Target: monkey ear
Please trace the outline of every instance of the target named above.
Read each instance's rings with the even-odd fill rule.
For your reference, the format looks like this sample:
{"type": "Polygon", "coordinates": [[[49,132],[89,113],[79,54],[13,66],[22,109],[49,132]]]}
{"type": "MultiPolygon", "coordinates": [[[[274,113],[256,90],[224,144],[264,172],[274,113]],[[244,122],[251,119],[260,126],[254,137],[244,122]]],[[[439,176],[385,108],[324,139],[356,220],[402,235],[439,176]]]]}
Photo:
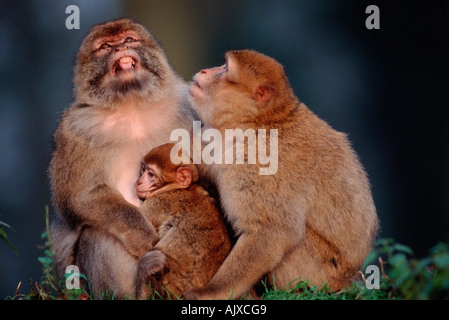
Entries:
{"type": "Polygon", "coordinates": [[[265,105],[271,100],[272,96],[272,89],[266,86],[259,86],[256,90],[254,99],[257,104],[263,106],[265,105]]]}
{"type": "Polygon", "coordinates": [[[190,185],[192,181],[192,176],[191,169],[188,167],[179,167],[176,172],[176,182],[179,188],[188,188],[190,185]]]}

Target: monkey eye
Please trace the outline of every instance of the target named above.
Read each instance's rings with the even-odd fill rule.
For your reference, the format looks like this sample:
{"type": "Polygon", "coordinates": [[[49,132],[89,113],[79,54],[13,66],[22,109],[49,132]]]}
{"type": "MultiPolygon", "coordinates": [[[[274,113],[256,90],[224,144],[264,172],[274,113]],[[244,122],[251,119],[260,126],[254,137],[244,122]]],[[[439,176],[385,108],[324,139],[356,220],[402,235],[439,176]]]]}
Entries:
{"type": "Polygon", "coordinates": [[[107,49],[113,47],[108,43],[103,43],[99,48],[99,50],[107,49]]]}
{"type": "Polygon", "coordinates": [[[149,170],[148,173],[149,176],[152,177],[154,176],[154,174],[153,170],[149,170]]]}
{"type": "Polygon", "coordinates": [[[133,38],[131,37],[126,37],[124,41],[122,42],[124,43],[128,43],[138,41],[133,38]]]}

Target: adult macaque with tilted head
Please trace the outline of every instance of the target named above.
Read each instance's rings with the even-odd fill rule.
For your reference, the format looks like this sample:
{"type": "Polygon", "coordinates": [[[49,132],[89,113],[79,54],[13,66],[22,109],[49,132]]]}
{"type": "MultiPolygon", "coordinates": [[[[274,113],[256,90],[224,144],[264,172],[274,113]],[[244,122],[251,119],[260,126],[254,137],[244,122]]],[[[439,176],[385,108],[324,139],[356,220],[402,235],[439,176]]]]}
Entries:
{"type": "Polygon", "coordinates": [[[230,239],[223,219],[216,207],[214,199],[198,183],[199,177],[197,168],[188,158],[176,165],[170,160],[170,152],[175,144],[165,144],[151,150],[144,158],[142,163],[141,176],[136,185],[137,195],[144,201],[140,209],[157,230],[160,240],[150,252],[142,258],[139,264],[139,277],[145,284],[138,283],[138,288],[144,288],[146,296],[160,296],[168,298],[181,298],[185,290],[201,287],[207,284],[225,259],[231,247],[230,239]]]}
{"type": "MultiPolygon", "coordinates": [[[[312,285],[323,285],[326,281],[332,290],[339,290],[349,282],[372,247],[378,228],[378,220],[367,176],[345,134],[336,131],[314,114],[296,98],[281,65],[274,59],[253,51],[244,50],[227,52],[224,66],[202,70],[194,76],[194,80],[190,87],[191,104],[205,124],[204,129],[213,128],[220,130],[224,134],[225,129],[266,129],[267,134],[273,130],[278,133],[278,144],[268,152],[277,154],[278,166],[276,173],[265,175],[259,173],[264,164],[216,164],[202,165],[201,170],[216,183],[225,214],[239,238],[221,267],[206,286],[186,292],[185,298],[208,299],[238,297],[249,290],[265,276],[279,288],[294,284],[299,280],[309,280],[312,285]]],[[[245,161],[248,155],[245,148],[245,161]]]]}
{"type": "Polygon", "coordinates": [[[54,136],[55,148],[49,168],[53,201],[56,212],[52,220],[51,234],[55,253],[55,262],[59,275],[63,274],[66,267],[73,264],[79,266],[80,272],[86,275],[95,297],[101,291],[113,291],[115,297],[134,296],[138,260],[151,249],[158,239],[156,231],[139,210],[140,201],[135,192],[135,183],[139,176],[140,161],[149,149],[169,141],[171,130],[178,128],[191,129],[193,117],[187,98],[188,88],[183,80],[172,70],[163,51],[153,36],[141,24],[129,19],[121,19],[95,26],[89,31],[79,50],[74,71],[74,102],[63,114],[54,136]]]}

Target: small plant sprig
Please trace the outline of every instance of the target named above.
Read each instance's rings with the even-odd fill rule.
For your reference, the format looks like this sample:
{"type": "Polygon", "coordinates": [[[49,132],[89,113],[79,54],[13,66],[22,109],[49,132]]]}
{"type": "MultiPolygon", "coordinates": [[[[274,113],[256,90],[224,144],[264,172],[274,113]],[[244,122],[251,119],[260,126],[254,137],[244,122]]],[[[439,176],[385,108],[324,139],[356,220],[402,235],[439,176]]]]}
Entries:
{"type": "Polygon", "coordinates": [[[49,211],[48,206],[45,206],[45,219],[46,227],[45,231],[41,235],[41,239],[45,239],[44,246],[41,248],[44,249],[44,257],[38,257],[38,261],[42,264],[42,269],[43,275],[42,275],[40,284],[43,286],[52,288],[54,290],[60,292],[60,287],[57,278],[56,272],[53,261],[54,259],[54,253],[52,250],[52,244],[50,236],[49,211]]]}
{"type": "Polygon", "coordinates": [[[76,300],[85,300],[90,298],[84,291],[83,289],[67,289],[64,285],[66,279],[65,278],[60,281],[59,282],[54,263],[55,252],[52,249],[52,242],[50,234],[49,211],[48,205],[45,208],[45,217],[46,229],[41,235],[41,239],[45,240],[44,246],[41,247],[44,249],[44,256],[38,257],[38,261],[41,262],[43,275],[42,274],[40,283],[35,283],[30,293],[30,297],[34,295],[34,299],[53,299],[76,300]],[[58,294],[55,296],[51,294],[52,291],[58,294]]]}
{"type": "Polygon", "coordinates": [[[404,245],[395,243],[393,239],[381,239],[377,241],[375,250],[369,255],[365,261],[364,266],[373,263],[377,257],[382,272],[381,289],[389,293],[387,298],[396,297],[402,299],[449,299],[449,243],[439,243],[430,249],[430,255],[422,259],[412,258],[413,252],[409,247],[404,245]]]}
{"type": "Polygon", "coordinates": [[[14,229],[10,226],[4,222],[0,221],[0,238],[15,252],[18,257],[20,255],[18,251],[9,240],[6,232],[5,229],[6,228],[10,229],[14,231],[14,229]]]}
{"type": "Polygon", "coordinates": [[[368,265],[378,264],[381,276],[379,289],[367,289],[366,280],[362,271],[359,272],[361,279],[354,279],[350,285],[337,292],[332,292],[325,286],[311,286],[308,281],[300,281],[292,288],[280,290],[275,287],[271,288],[265,287],[265,291],[261,298],[269,300],[289,300],[293,299],[308,300],[373,300],[396,299],[404,300],[419,299],[449,299],[449,243],[439,243],[431,248],[429,256],[422,259],[413,258],[413,251],[407,246],[397,243],[392,239],[381,239],[376,242],[375,248],[367,257],[362,267],[364,271],[368,265]]]}

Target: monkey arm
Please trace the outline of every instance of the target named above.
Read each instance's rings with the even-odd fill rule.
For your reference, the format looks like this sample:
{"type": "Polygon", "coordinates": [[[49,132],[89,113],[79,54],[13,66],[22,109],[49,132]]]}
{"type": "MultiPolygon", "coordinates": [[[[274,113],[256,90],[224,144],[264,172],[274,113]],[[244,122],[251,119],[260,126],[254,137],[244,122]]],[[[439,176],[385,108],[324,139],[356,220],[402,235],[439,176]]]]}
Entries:
{"type": "Polygon", "coordinates": [[[129,254],[137,258],[149,251],[158,240],[157,232],[154,227],[142,214],[138,208],[129,203],[116,191],[112,189],[105,184],[101,184],[90,191],[86,191],[80,194],[77,193],[66,195],[67,199],[62,200],[63,196],[55,191],[54,197],[59,197],[58,202],[57,213],[64,222],[73,230],[78,229],[83,226],[88,226],[101,231],[114,237],[120,241],[129,254]]]}
{"type": "Polygon", "coordinates": [[[153,246],[158,240],[157,232],[154,227],[142,214],[137,207],[130,204],[119,194],[105,184],[101,184],[91,191],[80,197],[76,203],[77,211],[82,217],[84,223],[109,234],[118,239],[132,256],[139,258],[144,254],[153,248],[153,246]]]}
{"type": "Polygon", "coordinates": [[[71,229],[75,230],[86,225],[117,238],[131,255],[137,258],[149,251],[157,240],[157,234],[154,228],[141,213],[138,208],[127,202],[120,193],[105,183],[108,169],[105,165],[105,160],[110,155],[105,153],[105,148],[92,148],[86,137],[75,134],[65,120],[55,134],[55,151],[49,168],[52,190],[52,197],[59,216],[71,229]]]}

